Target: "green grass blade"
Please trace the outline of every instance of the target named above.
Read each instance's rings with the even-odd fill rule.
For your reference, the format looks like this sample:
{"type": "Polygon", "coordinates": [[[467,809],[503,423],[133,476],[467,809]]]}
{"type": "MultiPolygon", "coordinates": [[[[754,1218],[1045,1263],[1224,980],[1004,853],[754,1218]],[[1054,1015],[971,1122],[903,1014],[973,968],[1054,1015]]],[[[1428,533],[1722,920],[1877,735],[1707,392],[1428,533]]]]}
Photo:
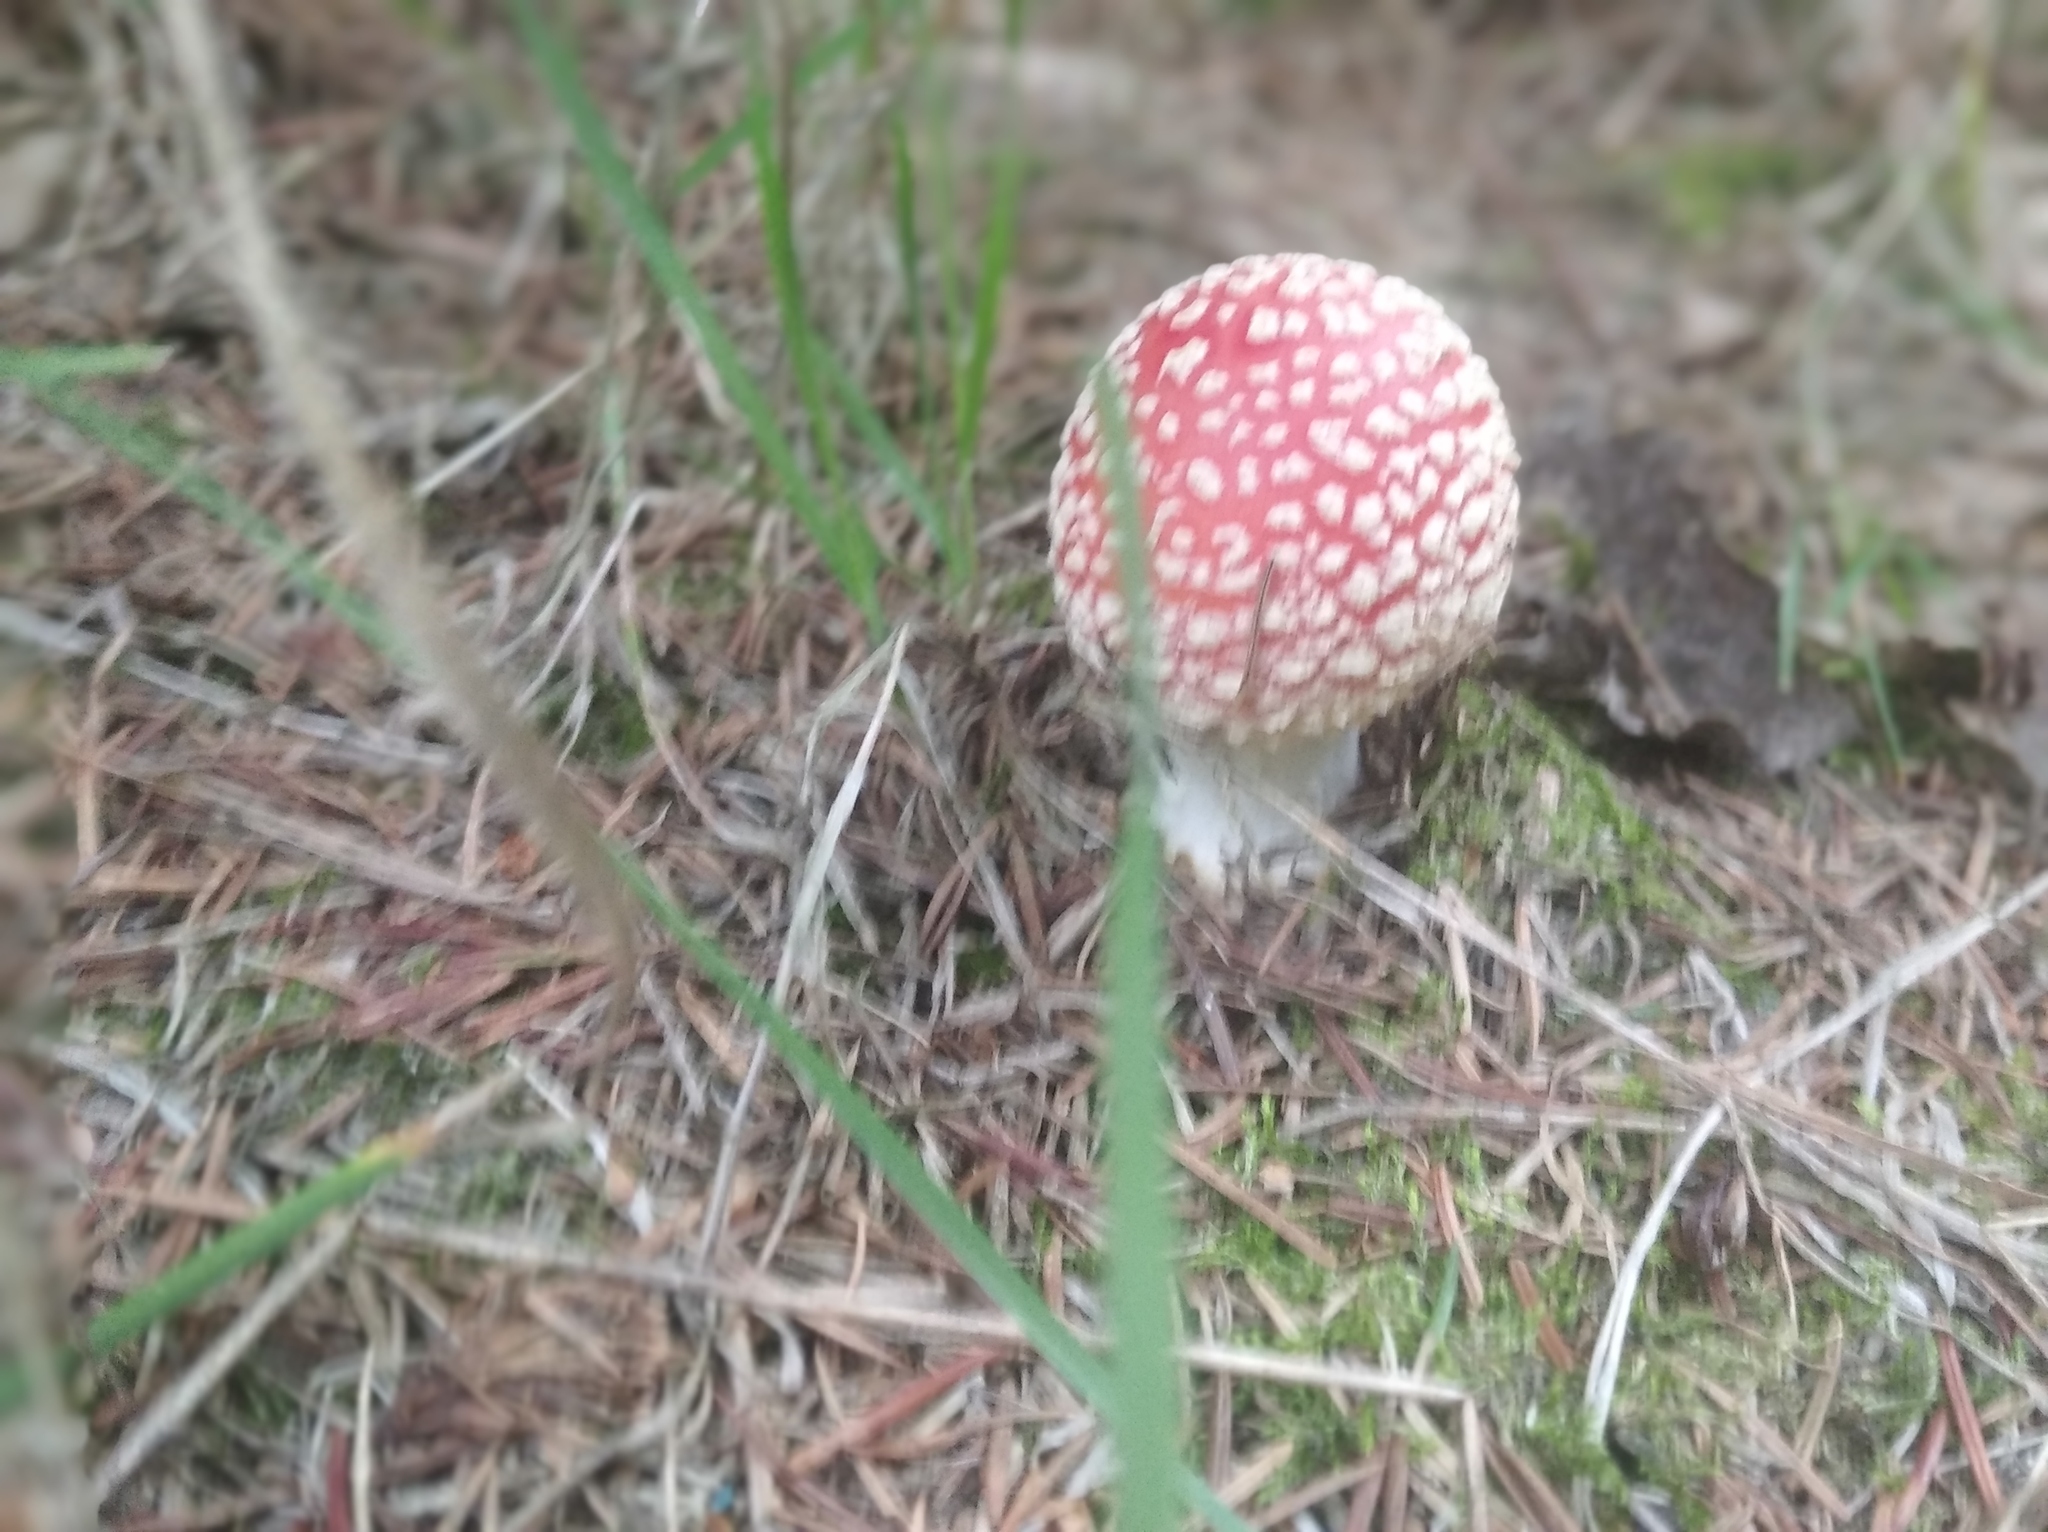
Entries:
{"type": "Polygon", "coordinates": [[[1158,1033],[1167,983],[1159,892],[1162,856],[1154,814],[1160,726],[1138,482],[1121,394],[1106,364],[1092,380],[1113,492],[1113,521],[1129,641],[1130,777],[1123,801],[1106,942],[1109,1058],[1107,1077],[1107,1222],[1112,1234],[1105,1290],[1114,1346],[1109,1415],[1122,1466],[1117,1515],[1118,1532],[1164,1532],[1176,1514],[1163,1492],[1179,1471],[1180,1379],[1175,1350],[1179,1295],[1171,1258],[1175,1237],[1163,1144],[1169,1125],[1158,1033]]]}
{"type": "Polygon", "coordinates": [[[971,540],[973,476],[979,452],[989,379],[994,360],[1002,301],[1015,256],[1017,227],[1024,178],[1025,160],[1017,108],[1016,57],[1022,34],[1022,0],[1009,0],[1006,6],[1009,64],[1005,90],[1003,142],[996,159],[992,197],[980,249],[968,350],[955,383],[955,452],[959,485],[954,507],[971,540]]]}
{"type": "Polygon", "coordinates": [[[929,319],[925,309],[919,242],[919,208],[915,163],[911,150],[908,127],[900,106],[891,110],[888,122],[888,144],[893,184],[893,208],[898,265],[904,288],[907,325],[910,333],[917,422],[929,452],[929,433],[938,415],[930,359],[929,319]]]}
{"type": "Polygon", "coordinates": [[[749,30],[749,99],[742,121],[747,124],[771,283],[780,315],[785,348],[810,427],[814,449],[831,491],[834,523],[841,526],[860,513],[848,500],[837,438],[837,422],[822,374],[821,356],[829,355],[829,347],[812,322],[796,242],[789,182],[783,166],[783,149],[790,141],[787,113],[794,108],[788,97],[779,103],[769,81],[758,20],[749,30]]]}
{"type": "MultiPolygon", "coordinates": [[[[615,846],[612,855],[626,884],[659,924],[736,1006],[767,1034],[785,1064],[829,1106],[857,1145],[992,1301],[1011,1315],[1032,1345],[1092,1407],[1111,1418],[1117,1401],[1109,1367],[1053,1315],[1034,1286],[1016,1271],[946,1189],[926,1171],[918,1155],[826,1054],[809,1041],[638,862],[615,846]]],[[[214,485],[215,493],[193,501],[238,530],[262,529],[261,547],[287,574],[316,593],[333,587],[312,561],[260,517],[214,485]]],[[[1199,1476],[1175,1457],[1170,1480],[1173,1494],[1220,1532],[1250,1532],[1249,1525],[1229,1509],[1199,1476]]],[[[369,642],[393,655],[389,631],[381,622],[363,620],[359,602],[335,608],[369,642]]],[[[101,432],[96,439],[124,456],[131,445],[150,450],[148,434],[130,426],[101,432]]],[[[154,462],[136,458],[138,465],[155,472],[154,462]]]]}
{"type": "Polygon", "coordinates": [[[724,392],[748,427],[749,434],[796,517],[819,547],[829,569],[862,613],[873,636],[885,629],[878,589],[881,552],[862,518],[834,515],[803,470],[762,389],[750,372],[707,295],[685,266],[655,209],[640,188],[602,113],[584,85],[575,53],[540,12],[540,0],[510,0],[515,23],[534,68],[568,124],[594,180],[610,202],[662,295],[684,316],[724,392]]]}
{"type": "Polygon", "coordinates": [[[45,388],[75,379],[154,372],[170,359],[174,350],[166,346],[117,345],[34,348],[0,347],[0,382],[45,388]]]}
{"type": "Polygon", "coordinates": [[[956,546],[956,529],[863,390],[837,358],[821,348],[818,361],[857,437],[882,469],[937,546],[950,571],[964,567],[962,555],[956,546]]]}
{"type": "MultiPolygon", "coordinates": [[[[820,40],[802,54],[795,67],[795,88],[799,94],[848,57],[856,56],[866,49],[875,26],[866,16],[858,16],[820,40]]],[[[702,184],[748,141],[750,125],[744,116],[721,130],[679,171],[674,185],[678,195],[685,194],[702,184]]]]}
{"type": "Polygon", "coordinates": [[[165,435],[139,425],[60,384],[31,389],[40,405],[84,436],[156,478],[174,486],[178,492],[277,562],[305,591],[357,630],[369,643],[387,653],[399,653],[398,640],[372,604],[325,572],[314,559],[285,536],[272,521],[185,460],[184,449],[165,435]]]}
{"type": "MultiPolygon", "coordinates": [[[[106,1310],[88,1325],[82,1350],[87,1358],[102,1358],[142,1336],[154,1325],[183,1311],[216,1287],[279,1252],[328,1212],[356,1203],[383,1180],[415,1161],[439,1140],[439,1118],[376,1139],[348,1161],[304,1185],[261,1214],[231,1228],[151,1282],[106,1310]]],[[[0,1419],[27,1401],[27,1378],[20,1365],[0,1364],[0,1419]]],[[[465,1099],[463,1110],[485,1103],[498,1089],[488,1084],[465,1099]]]]}
{"type": "Polygon", "coordinates": [[[1788,531],[1788,544],[1779,593],[1777,633],[1777,681],[1780,692],[1790,693],[1794,686],[1801,622],[1801,608],[1804,595],[1806,519],[1802,511],[1795,510],[1788,531]]]}

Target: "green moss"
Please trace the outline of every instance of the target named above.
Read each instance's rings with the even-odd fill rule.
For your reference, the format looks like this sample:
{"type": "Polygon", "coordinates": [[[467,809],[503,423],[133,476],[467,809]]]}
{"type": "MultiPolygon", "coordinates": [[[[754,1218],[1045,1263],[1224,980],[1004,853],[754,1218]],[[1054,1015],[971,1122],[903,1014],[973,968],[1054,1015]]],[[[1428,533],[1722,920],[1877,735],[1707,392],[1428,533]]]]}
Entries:
{"type": "MultiPolygon", "coordinates": [[[[599,671],[591,676],[591,695],[571,752],[576,758],[607,769],[623,767],[642,757],[653,744],[642,702],[630,686],[608,673],[599,671]]],[[[541,720],[550,734],[562,730],[568,722],[576,687],[564,684],[551,688],[543,697],[539,711],[541,720]]]]}
{"type": "Polygon", "coordinates": [[[971,932],[954,958],[957,988],[963,994],[1000,987],[1014,978],[1014,971],[1007,953],[990,931],[971,932]]]}
{"type": "Polygon", "coordinates": [[[1614,777],[1530,703],[1469,683],[1460,688],[1450,713],[1444,758],[1420,805],[1420,827],[1409,875],[1428,889],[1449,882],[1493,914],[1505,913],[1511,891],[1545,890],[1585,897],[1603,918],[1656,917],[1696,932],[1703,915],[1674,881],[1682,854],[1624,799],[1614,777]]]}

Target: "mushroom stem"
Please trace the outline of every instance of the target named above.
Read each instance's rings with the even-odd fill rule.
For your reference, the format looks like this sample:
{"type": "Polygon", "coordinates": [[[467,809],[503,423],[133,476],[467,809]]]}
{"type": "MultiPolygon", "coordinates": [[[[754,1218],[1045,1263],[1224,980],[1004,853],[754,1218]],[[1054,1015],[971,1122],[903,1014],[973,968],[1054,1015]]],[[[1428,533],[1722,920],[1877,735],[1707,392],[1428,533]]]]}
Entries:
{"type": "Polygon", "coordinates": [[[1281,734],[1234,745],[1213,734],[1179,735],[1168,740],[1155,813],[1169,864],[1184,858],[1194,876],[1212,891],[1224,888],[1228,869],[1248,860],[1254,884],[1284,883],[1294,871],[1317,863],[1299,826],[1270,799],[1291,800],[1316,815],[1327,815],[1357,787],[1361,779],[1358,730],[1311,735],[1281,734]],[[1290,851],[1298,854],[1275,863],[1272,854],[1290,851]]]}

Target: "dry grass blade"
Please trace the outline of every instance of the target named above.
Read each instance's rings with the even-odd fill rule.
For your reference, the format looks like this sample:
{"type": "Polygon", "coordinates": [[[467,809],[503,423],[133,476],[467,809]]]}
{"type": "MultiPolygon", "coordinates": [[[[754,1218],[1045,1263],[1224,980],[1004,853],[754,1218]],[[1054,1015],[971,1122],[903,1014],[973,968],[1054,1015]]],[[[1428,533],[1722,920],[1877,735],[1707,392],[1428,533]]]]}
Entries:
{"type": "Polygon", "coordinates": [[[1302,1384],[1434,1405],[1462,1404],[1470,1395],[1460,1385],[1427,1376],[1388,1371],[1349,1363],[1266,1352],[1213,1343],[1192,1343],[1182,1346],[1180,1356],[1190,1367],[1219,1374],[1302,1384]]]}
{"type": "Polygon", "coordinates": [[[451,627],[419,535],[393,487],[385,483],[359,450],[341,390],[320,359],[305,313],[292,295],[281,251],[265,213],[246,133],[236,117],[206,0],[168,0],[162,10],[179,73],[222,194],[234,276],[276,382],[325,481],[330,508],[359,542],[364,564],[411,659],[478,752],[510,790],[573,878],[585,915],[613,946],[616,981],[611,1004],[615,1024],[635,998],[638,939],[637,913],[597,835],[539,737],[517,717],[498,685],[451,627]]]}

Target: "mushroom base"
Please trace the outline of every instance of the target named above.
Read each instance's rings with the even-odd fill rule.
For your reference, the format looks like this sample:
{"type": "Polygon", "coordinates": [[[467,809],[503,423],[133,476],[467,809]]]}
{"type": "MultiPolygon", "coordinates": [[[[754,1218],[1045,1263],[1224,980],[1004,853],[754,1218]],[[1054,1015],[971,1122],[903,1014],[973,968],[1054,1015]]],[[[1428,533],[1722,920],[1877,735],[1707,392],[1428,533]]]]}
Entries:
{"type": "Polygon", "coordinates": [[[1222,890],[1232,870],[1240,867],[1251,886],[1279,887],[1297,873],[1319,868],[1322,860],[1298,824],[1270,800],[1290,800],[1315,815],[1328,815],[1361,781],[1358,730],[1311,736],[1280,735],[1235,745],[1213,735],[1183,736],[1167,741],[1155,814],[1168,862],[1185,861],[1191,874],[1207,889],[1222,890]]]}

